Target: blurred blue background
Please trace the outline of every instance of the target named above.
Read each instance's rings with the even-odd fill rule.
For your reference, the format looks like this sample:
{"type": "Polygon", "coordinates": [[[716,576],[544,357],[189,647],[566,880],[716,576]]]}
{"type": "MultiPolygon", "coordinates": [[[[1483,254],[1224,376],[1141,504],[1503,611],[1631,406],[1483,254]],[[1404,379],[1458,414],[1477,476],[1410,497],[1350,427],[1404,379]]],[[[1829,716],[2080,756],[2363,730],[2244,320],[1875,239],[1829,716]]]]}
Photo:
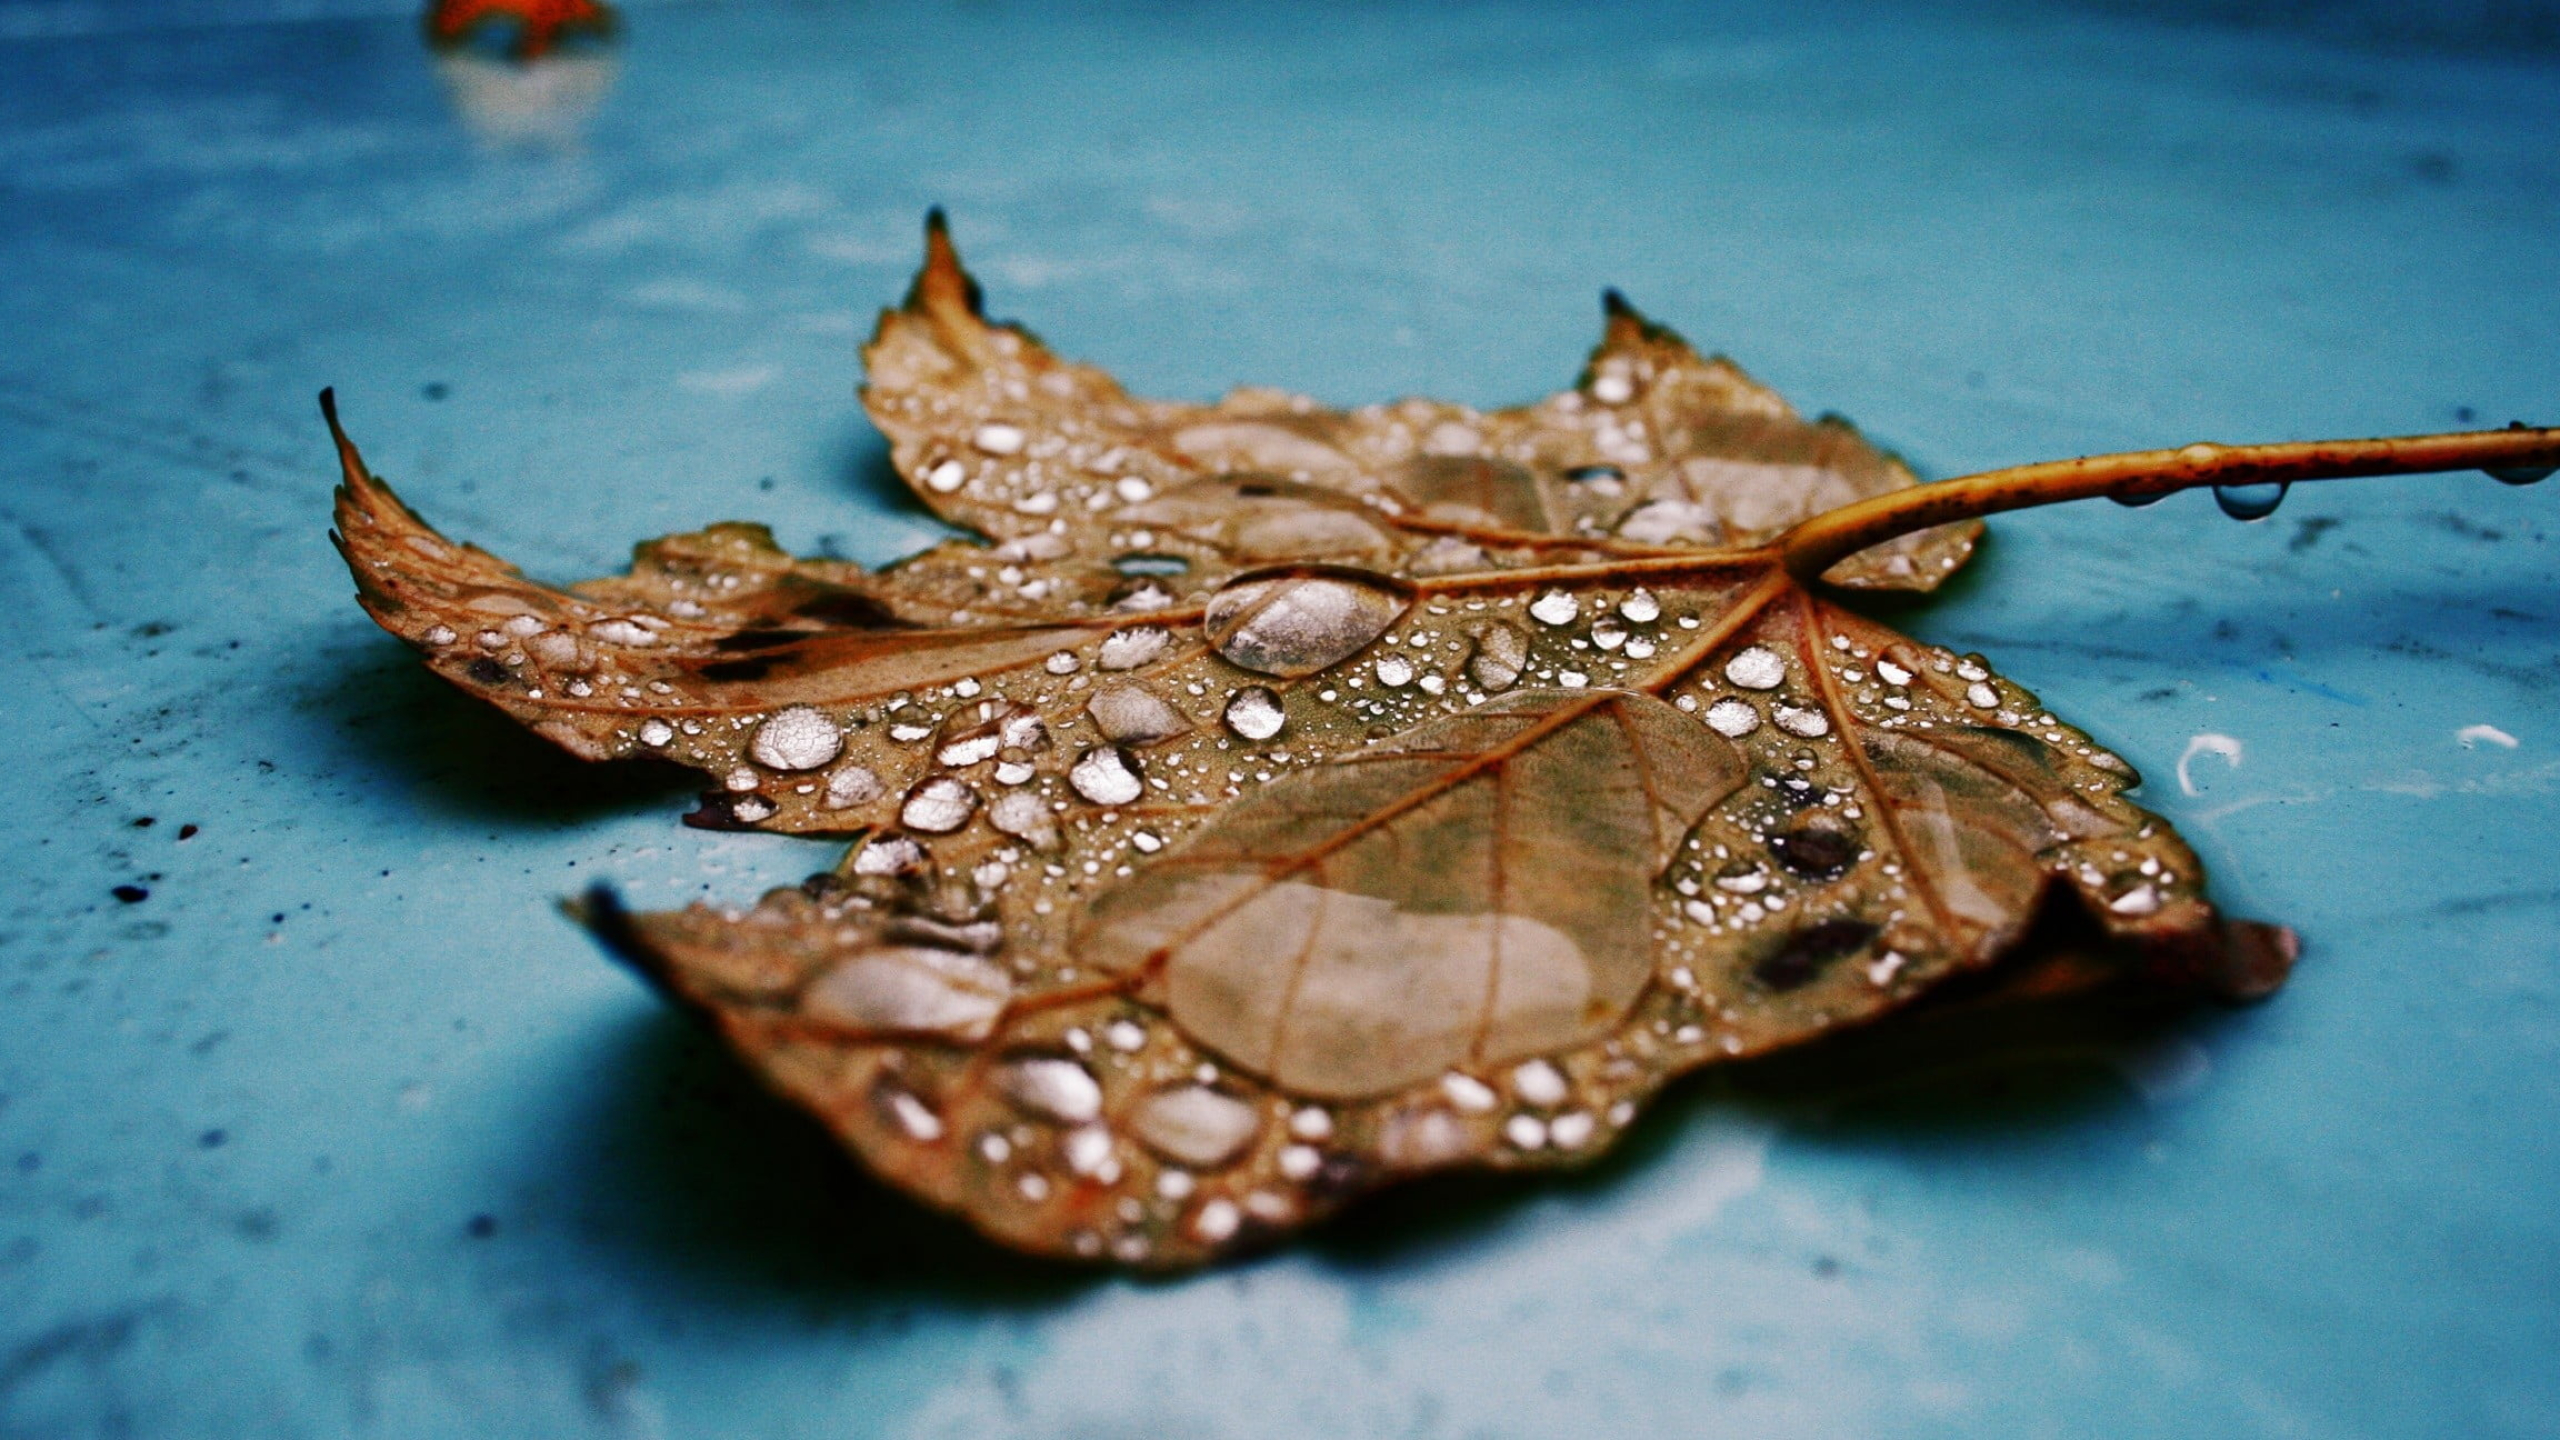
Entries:
{"type": "Polygon", "coordinates": [[[1560,1184],[1427,1186],[1257,1261],[1167,1282],[1055,1269],[1002,1255],[862,1179],[555,915],[556,897],[609,878],[646,906],[751,895],[830,861],[823,844],[682,830],[683,779],[578,765],[440,686],[360,615],[324,535],[332,470],[312,394],[331,383],[366,453],[436,524],[560,580],[617,569],[632,540],[728,517],[769,519],[789,546],[885,561],[938,533],[900,497],[852,397],[858,340],[913,266],[924,207],[944,203],[994,307],[1147,392],[1202,398],[1249,380],[1349,403],[1415,392],[1501,404],[1570,379],[1609,285],[1813,410],[1843,410],[1936,475],[2105,448],[2440,429],[2560,416],[2560,17],[2547,5],[1426,5],[632,4],[621,41],[535,73],[426,53],[410,8],[383,0],[0,0],[0,856],[0,1436],[2552,1436],[2560,1431],[2560,941],[2558,487],[2515,491],[2474,475],[2307,487],[2264,524],[2228,523],[2203,495],[2006,517],[1969,576],[1896,622],[1995,661],[2140,765],[2236,911],[2295,923],[2309,947],[2295,984],[2260,1009],[1836,1053],[1678,1090],[1597,1173],[1560,1184]]]}

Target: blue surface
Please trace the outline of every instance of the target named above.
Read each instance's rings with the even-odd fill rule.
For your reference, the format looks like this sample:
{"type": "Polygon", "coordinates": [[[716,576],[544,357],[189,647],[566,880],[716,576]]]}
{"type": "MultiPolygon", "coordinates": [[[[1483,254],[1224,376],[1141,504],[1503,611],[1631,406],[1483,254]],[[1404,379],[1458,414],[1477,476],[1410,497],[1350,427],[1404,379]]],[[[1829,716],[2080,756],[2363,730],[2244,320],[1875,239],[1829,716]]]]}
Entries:
{"type": "Polygon", "coordinates": [[[587,119],[493,112],[489,69],[439,76],[403,6],[0,2],[0,582],[7,888],[0,928],[0,1434],[897,1436],[2560,1435],[2560,908],[2558,491],[2457,476],[2309,488],[2264,525],[2228,524],[2202,496],[2004,518],[1972,575],[1901,623],[1994,660],[2141,766],[2234,909],[2299,925],[2311,948],[2295,984],[2264,1008],[2072,1037],[1981,1076],[1941,1051],[1918,1087],[1794,1077],[1681,1090],[1598,1174],[1576,1183],[1426,1189],[1259,1261],[1168,1283],[1053,1270],[1002,1256],[862,1180],[556,918],[555,897],[609,877],[646,905],[747,896],[826,862],[819,844],[680,830],[681,779],[579,766],[441,687],[359,614],[323,536],[332,473],[311,395],[332,383],[367,454],[437,524],[561,580],[615,568],[631,540],[730,516],[770,519],[788,545],[886,560],[935,533],[897,499],[849,392],[870,311],[902,290],[926,204],[945,202],[997,308],[1148,392],[1202,397],[1247,380],[1351,402],[1416,391],[1500,403],[1570,377],[1607,284],[1816,409],[1844,410],[1937,473],[2124,446],[2434,429],[2560,414],[2560,68],[2547,11],[2297,8],[2311,29],[2138,21],[2083,11],[1773,5],[1755,11],[778,5],[634,9],[624,44],[558,83],[601,92],[587,119]]]}

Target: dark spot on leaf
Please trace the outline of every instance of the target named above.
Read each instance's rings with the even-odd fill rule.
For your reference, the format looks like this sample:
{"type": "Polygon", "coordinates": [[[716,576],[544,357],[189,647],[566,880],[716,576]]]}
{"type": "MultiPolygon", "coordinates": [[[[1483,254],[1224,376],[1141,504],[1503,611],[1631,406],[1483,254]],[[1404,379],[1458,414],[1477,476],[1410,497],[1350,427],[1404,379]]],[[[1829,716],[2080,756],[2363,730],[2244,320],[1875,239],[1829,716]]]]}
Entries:
{"type": "Polygon", "coordinates": [[[724,652],[738,652],[766,650],[795,644],[810,637],[809,632],[794,630],[767,628],[753,628],[720,637],[715,643],[715,648],[724,652]]]}
{"type": "Polygon", "coordinates": [[[831,587],[814,588],[814,592],[794,602],[790,608],[791,615],[837,627],[860,629],[885,629],[906,628],[903,621],[877,598],[855,590],[831,587]]]}
{"type": "Polygon", "coordinates": [[[700,667],[698,672],[703,679],[711,681],[745,681],[763,678],[775,668],[775,659],[771,654],[709,663],[700,667]]]}
{"type": "Polygon", "coordinates": [[[1813,981],[1834,962],[1865,947],[1880,931],[1874,923],[1835,917],[1798,932],[1753,967],[1752,978],[1768,990],[1783,992],[1797,989],[1813,981]]]}
{"type": "Polygon", "coordinates": [[[1834,830],[1806,827],[1773,835],[1768,842],[1770,850],[1787,869],[1807,879],[1827,881],[1844,873],[1857,858],[1859,846],[1854,838],[1834,830]]]}
{"type": "Polygon", "coordinates": [[[2051,746],[2035,736],[2004,728],[1985,726],[1950,727],[1967,738],[1995,744],[2015,752],[2024,759],[2040,766],[2051,764],[2051,746]]]}
{"type": "Polygon", "coordinates": [[[484,656],[475,658],[466,669],[470,680],[483,685],[494,686],[506,684],[510,677],[506,668],[493,659],[484,656]]]}

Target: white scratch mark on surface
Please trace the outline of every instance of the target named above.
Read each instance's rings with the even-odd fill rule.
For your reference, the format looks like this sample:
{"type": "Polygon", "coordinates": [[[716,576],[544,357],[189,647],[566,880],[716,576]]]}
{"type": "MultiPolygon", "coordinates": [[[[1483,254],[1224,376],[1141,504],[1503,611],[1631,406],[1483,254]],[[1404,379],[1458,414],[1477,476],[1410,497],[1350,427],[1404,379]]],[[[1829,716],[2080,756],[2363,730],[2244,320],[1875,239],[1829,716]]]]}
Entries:
{"type": "Polygon", "coordinates": [[[2508,749],[2518,748],[2520,742],[2515,737],[2499,728],[2488,724],[2475,724],[2458,729],[2455,738],[2464,749],[2473,749],[2483,742],[2489,743],[2508,749]]]}
{"type": "Polygon", "coordinates": [[[2176,774],[2182,793],[2190,798],[2202,795],[2192,776],[2191,763],[2201,753],[2219,756],[2235,769],[2241,764],[2244,746],[2239,739],[2219,733],[2205,732],[2191,738],[2177,763],[2176,774]]]}

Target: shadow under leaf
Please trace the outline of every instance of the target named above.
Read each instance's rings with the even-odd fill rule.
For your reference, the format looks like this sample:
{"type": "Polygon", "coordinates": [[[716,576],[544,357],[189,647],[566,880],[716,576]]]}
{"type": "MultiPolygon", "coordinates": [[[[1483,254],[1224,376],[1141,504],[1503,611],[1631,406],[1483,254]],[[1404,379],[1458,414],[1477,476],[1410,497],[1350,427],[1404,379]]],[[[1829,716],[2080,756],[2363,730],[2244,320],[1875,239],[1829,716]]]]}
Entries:
{"type": "Polygon", "coordinates": [[[301,709],[317,717],[367,770],[398,777],[412,801],[425,810],[532,829],[554,830],[574,827],[603,815],[655,811],[665,813],[671,826],[700,787],[700,777],[672,763],[639,758],[598,765],[572,757],[493,708],[452,688],[418,663],[406,648],[388,640],[360,648],[301,699],[301,709]]]}
{"type": "Polygon", "coordinates": [[[703,1283],[815,1307],[836,1318],[894,1322],[898,1308],[915,1301],[995,1308],[1036,1307],[1069,1299],[1108,1273],[1015,1254],[985,1240],[966,1225],[889,1188],[863,1171],[815,1121],[771,1095],[708,1034],[681,1014],[664,1012],[643,1017],[600,1054],[594,1093],[609,1098],[585,1126],[589,1151],[564,1171],[575,1174],[589,1239],[634,1251],[703,1283]]]}

